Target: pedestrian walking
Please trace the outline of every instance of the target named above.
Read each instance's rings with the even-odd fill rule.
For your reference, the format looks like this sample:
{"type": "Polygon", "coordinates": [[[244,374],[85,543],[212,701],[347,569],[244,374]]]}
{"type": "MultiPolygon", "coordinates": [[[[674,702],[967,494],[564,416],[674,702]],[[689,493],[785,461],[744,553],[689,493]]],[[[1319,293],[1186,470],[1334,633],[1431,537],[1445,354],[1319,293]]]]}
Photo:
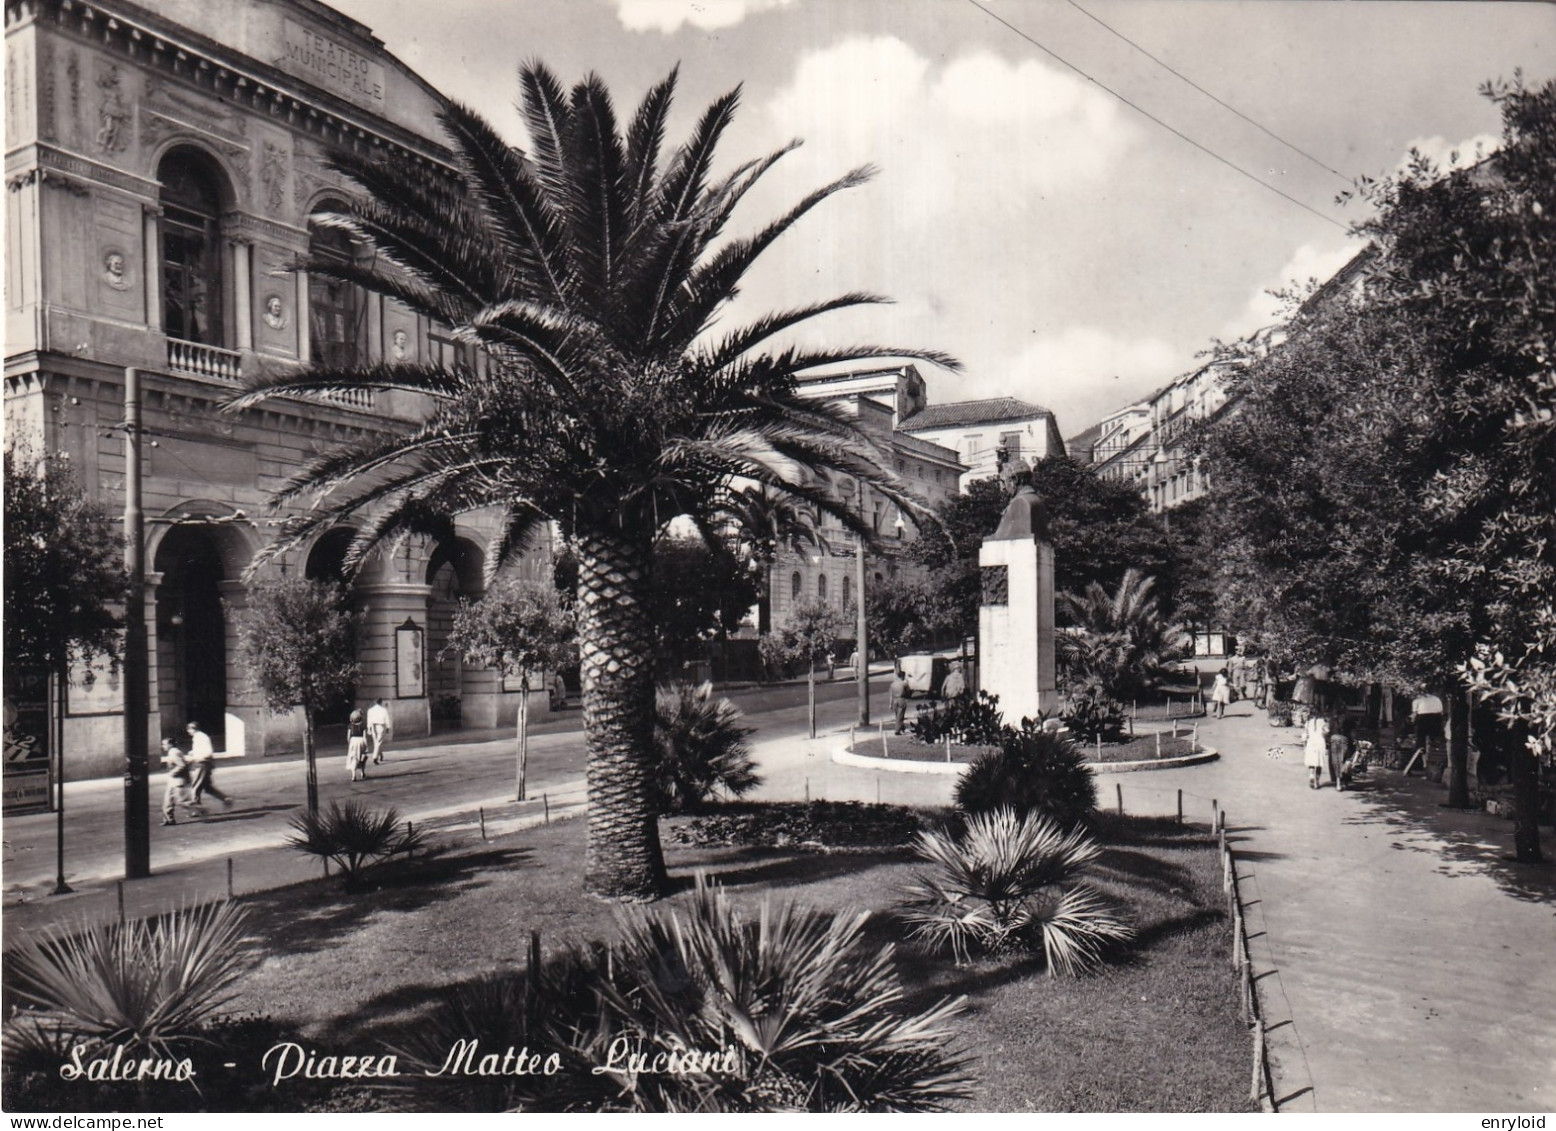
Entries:
{"type": "Polygon", "coordinates": [[[894,677],[889,689],[890,704],[895,718],[895,732],[898,736],[904,733],[905,721],[909,691],[908,681],[903,670],[900,666],[895,669],[894,677]]]}
{"type": "Polygon", "coordinates": [[[1212,688],[1211,700],[1215,718],[1224,718],[1226,709],[1231,697],[1231,689],[1227,669],[1223,667],[1215,676],[1212,688]]]}
{"type": "Polygon", "coordinates": [[[185,727],[191,741],[187,759],[192,772],[192,794],[195,805],[199,805],[206,793],[222,802],[224,809],[230,809],[234,801],[214,785],[213,778],[215,753],[212,741],[194,720],[185,727]]]}
{"type": "Polygon", "coordinates": [[[366,780],[365,768],[368,756],[368,729],[364,714],[360,709],[354,709],[351,713],[347,726],[347,743],[346,762],[351,781],[366,780]]]}
{"type": "Polygon", "coordinates": [[[162,826],[176,825],[176,806],[182,803],[188,814],[202,815],[195,805],[190,791],[191,771],[184,753],[170,738],[164,737],[161,741],[161,760],[167,771],[167,781],[162,800],[162,826]]]}
{"type": "Polygon", "coordinates": [[[1345,766],[1350,753],[1350,738],[1343,723],[1337,718],[1330,724],[1330,732],[1327,739],[1328,753],[1328,769],[1331,783],[1337,791],[1344,791],[1345,766]]]}
{"type": "Polygon", "coordinates": [[[1306,738],[1304,748],[1304,766],[1308,769],[1310,789],[1318,789],[1320,785],[1320,777],[1328,758],[1329,722],[1323,715],[1315,713],[1306,722],[1306,738]]]}
{"type": "Polygon", "coordinates": [[[384,699],[379,698],[367,709],[366,720],[371,754],[375,764],[382,764],[384,760],[384,751],[388,735],[392,729],[392,719],[384,699]]]}
{"type": "Polygon", "coordinates": [[[1268,706],[1271,680],[1268,661],[1266,657],[1259,657],[1250,661],[1252,692],[1256,706],[1262,709],[1268,706]]]}
{"type": "Polygon", "coordinates": [[[941,698],[947,701],[952,701],[957,699],[965,693],[965,677],[960,662],[955,662],[942,683],[941,698]]]}

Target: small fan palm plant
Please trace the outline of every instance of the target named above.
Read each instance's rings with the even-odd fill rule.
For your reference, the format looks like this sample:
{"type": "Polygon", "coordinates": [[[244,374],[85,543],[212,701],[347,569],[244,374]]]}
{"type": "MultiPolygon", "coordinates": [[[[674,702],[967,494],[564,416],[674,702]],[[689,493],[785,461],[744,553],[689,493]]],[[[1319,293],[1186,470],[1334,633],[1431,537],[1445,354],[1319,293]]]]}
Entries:
{"type": "Polygon", "coordinates": [[[244,939],[245,912],[237,903],[223,902],[179,909],[156,919],[48,930],[37,936],[24,932],[6,959],[6,982],[15,1000],[46,1012],[48,1020],[36,1019],[38,1035],[66,1033],[150,1056],[172,1059],[174,1043],[197,1038],[200,1027],[234,996],[230,991],[252,960],[244,939]]]}
{"type": "Polygon", "coordinates": [[[934,951],[950,950],[959,964],[967,962],[974,950],[994,954],[1041,949],[1050,975],[1085,973],[1100,964],[1109,946],[1132,938],[1132,929],[1082,878],[1085,868],[1100,855],[1101,847],[1081,830],[1065,831],[1052,821],[1035,813],[1022,814],[1008,808],[968,817],[960,830],[931,830],[921,833],[914,851],[932,866],[910,884],[903,906],[914,935],[934,951]]]}
{"type": "Polygon", "coordinates": [[[321,813],[300,812],[292,817],[289,824],[294,831],[286,843],[302,852],[328,859],[336,864],[348,885],[357,881],[366,868],[396,856],[412,854],[425,846],[425,835],[402,819],[397,808],[374,809],[356,800],[343,803],[333,802],[321,813]]]}
{"type": "Polygon", "coordinates": [[[277,504],[304,497],[316,504],[287,527],[254,566],[339,525],[357,529],[347,566],[384,539],[407,532],[447,536],[456,515],[494,507],[506,532],[489,547],[489,573],[534,530],[556,522],[579,563],[577,602],[589,799],[585,885],[594,893],[623,900],[661,894],[666,874],[652,810],[654,634],[648,607],[654,541],[676,516],[687,515],[704,537],[717,538],[721,504],[736,481],[752,482],[836,518],[870,544],[872,525],[830,484],[836,476],[858,481],[912,516],[927,513],[874,438],[841,410],[804,397],[794,374],[820,365],[890,356],[957,364],[934,351],[870,346],[770,351],[770,341],[823,314],[882,300],[855,292],[769,314],[724,333],[714,328],[758,257],[821,202],[870,178],[863,167],[813,191],[749,237],[725,238],[725,228],[742,200],[792,145],[715,178],[715,152],[737,109],[738,90],[713,102],[675,153],[662,152],[677,76],[654,86],[624,129],[604,84],[592,74],[567,93],[548,69],[533,62],[521,68],[521,105],[531,143],[527,152],[510,146],[477,113],[453,104],[440,113],[453,161],[445,168],[381,153],[337,156],[335,165],[362,190],[362,201],[312,219],[351,238],[373,254],[348,262],[312,261],[309,270],[389,298],[448,331],[469,354],[454,364],[399,363],[260,375],[227,408],[237,412],[275,396],[392,392],[429,405],[427,419],[410,428],[371,430],[302,468],[277,495],[277,504]]]}
{"type": "Polygon", "coordinates": [[[749,740],[755,729],[741,724],[741,711],[726,698],[714,696],[711,682],[699,685],[681,683],[658,689],[654,738],[658,757],[655,784],[657,803],[661,814],[699,808],[720,795],[731,798],[745,795],[762,782],[752,762],[749,740]]]}
{"type": "MultiPolygon", "coordinates": [[[[753,916],[739,914],[721,889],[699,877],[690,901],[685,907],[623,916],[619,940],[611,946],[601,992],[608,1032],[628,1033],[648,1051],[733,1050],[735,1072],[710,1072],[696,1081],[695,1092],[657,1097],[665,1106],[740,1111],[931,1111],[965,1094],[966,1077],[947,1022],[963,1009],[963,999],[943,1000],[915,1014],[904,1009],[905,991],[895,969],[892,947],[872,948],[862,936],[868,913],[839,916],[766,897],[753,916]]],[[[668,1077],[635,1080],[635,1086],[665,1088],[668,1077]]]]}

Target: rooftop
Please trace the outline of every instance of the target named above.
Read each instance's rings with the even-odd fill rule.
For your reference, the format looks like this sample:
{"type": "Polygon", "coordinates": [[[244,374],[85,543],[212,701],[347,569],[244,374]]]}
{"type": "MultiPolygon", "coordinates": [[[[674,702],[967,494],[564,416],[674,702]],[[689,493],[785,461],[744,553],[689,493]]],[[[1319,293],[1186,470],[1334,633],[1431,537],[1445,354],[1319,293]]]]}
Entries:
{"type": "Polygon", "coordinates": [[[927,406],[901,423],[900,428],[911,431],[916,431],[1046,417],[1053,415],[1043,407],[1009,397],[1001,397],[927,406]]]}

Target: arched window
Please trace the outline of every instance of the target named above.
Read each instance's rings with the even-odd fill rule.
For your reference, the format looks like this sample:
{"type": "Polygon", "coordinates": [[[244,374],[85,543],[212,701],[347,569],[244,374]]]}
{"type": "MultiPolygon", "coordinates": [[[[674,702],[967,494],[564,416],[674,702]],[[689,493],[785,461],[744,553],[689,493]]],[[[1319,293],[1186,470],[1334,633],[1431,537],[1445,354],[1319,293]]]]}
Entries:
{"type": "MultiPolygon", "coordinates": [[[[367,362],[366,321],[367,304],[360,288],[353,284],[334,279],[317,269],[309,273],[308,286],[311,362],[328,367],[349,367],[367,362]]],[[[351,265],[357,250],[349,235],[337,229],[321,226],[309,221],[310,255],[317,262],[351,265]]],[[[333,201],[320,205],[320,211],[336,210],[343,207],[333,201]]]]}
{"type": "Polygon", "coordinates": [[[818,601],[824,603],[827,598],[827,577],[825,573],[819,573],[817,580],[817,595],[818,601]]]}
{"type": "Polygon", "coordinates": [[[165,156],[158,167],[163,213],[161,224],[161,282],[164,329],[170,337],[217,347],[223,344],[222,317],[221,261],[218,228],[221,205],[220,175],[207,157],[192,149],[175,149],[165,156]]]}
{"type": "Polygon", "coordinates": [[[797,571],[793,573],[791,581],[791,599],[796,602],[800,600],[802,592],[803,581],[801,573],[797,571]]]}
{"type": "Polygon", "coordinates": [[[852,579],[845,575],[842,581],[842,603],[845,607],[850,603],[852,595],[851,591],[852,587],[852,579]]]}

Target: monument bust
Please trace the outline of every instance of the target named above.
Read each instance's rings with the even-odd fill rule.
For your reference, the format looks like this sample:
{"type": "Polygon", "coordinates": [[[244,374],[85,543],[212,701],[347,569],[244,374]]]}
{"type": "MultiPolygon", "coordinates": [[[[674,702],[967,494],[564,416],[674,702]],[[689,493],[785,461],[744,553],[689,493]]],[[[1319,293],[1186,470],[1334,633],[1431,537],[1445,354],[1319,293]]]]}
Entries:
{"type": "Polygon", "coordinates": [[[1031,484],[1024,484],[1017,491],[1005,508],[998,527],[992,536],[985,541],[1028,540],[1047,541],[1046,506],[1031,484]]]}

